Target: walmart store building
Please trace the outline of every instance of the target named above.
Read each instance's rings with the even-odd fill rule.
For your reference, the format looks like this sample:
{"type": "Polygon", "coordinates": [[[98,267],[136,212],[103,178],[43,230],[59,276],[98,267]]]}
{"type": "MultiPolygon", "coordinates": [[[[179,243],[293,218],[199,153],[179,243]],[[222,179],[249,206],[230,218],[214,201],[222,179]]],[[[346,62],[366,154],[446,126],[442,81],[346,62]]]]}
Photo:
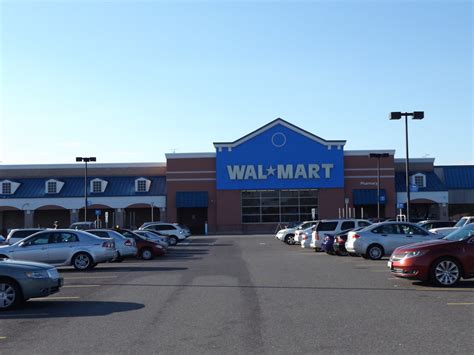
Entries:
{"type": "MultiPolygon", "coordinates": [[[[377,172],[380,171],[380,195],[381,217],[395,217],[406,201],[404,159],[394,159],[395,150],[348,151],[344,149],[346,140],[327,140],[304,130],[282,119],[277,119],[235,141],[214,143],[215,152],[166,154],[166,163],[90,164],[87,186],[89,199],[87,220],[99,219],[103,226],[119,225],[132,228],[152,219],[187,224],[197,233],[203,233],[206,225],[210,233],[273,232],[279,223],[310,220],[313,212],[318,219],[337,218],[342,215],[368,218],[377,216],[377,172]],[[377,161],[369,157],[369,153],[387,153],[388,157],[380,159],[380,170],[377,169],[377,161]]],[[[84,168],[80,164],[0,166],[0,227],[4,233],[11,228],[27,226],[49,227],[56,219],[62,228],[75,221],[84,219],[84,168]]],[[[423,159],[410,159],[411,205],[411,217],[448,219],[474,213],[474,166],[435,166],[433,158],[423,159]]]]}

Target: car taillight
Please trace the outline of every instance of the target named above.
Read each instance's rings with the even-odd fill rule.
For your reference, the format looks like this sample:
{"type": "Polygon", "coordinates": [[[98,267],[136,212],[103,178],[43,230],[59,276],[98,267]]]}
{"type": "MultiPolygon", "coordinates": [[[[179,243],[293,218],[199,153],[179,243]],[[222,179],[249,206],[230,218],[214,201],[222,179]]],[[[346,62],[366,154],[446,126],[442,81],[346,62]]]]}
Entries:
{"type": "Polygon", "coordinates": [[[126,240],[124,243],[125,246],[132,246],[132,242],[130,240],[126,240]]]}
{"type": "Polygon", "coordinates": [[[357,239],[361,237],[357,234],[353,234],[352,238],[353,236],[353,239],[357,239]]]}
{"type": "Polygon", "coordinates": [[[107,248],[114,248],[115,246],[113,242],[105,241],[107,242],[103,242],[102,247],[107,248]]]}
{"type": "Polygon", "coordinates": [[[315,234],[315,239],[317,240],[321,239],[319,238],[319,234],[317,231],[315,234]]]}

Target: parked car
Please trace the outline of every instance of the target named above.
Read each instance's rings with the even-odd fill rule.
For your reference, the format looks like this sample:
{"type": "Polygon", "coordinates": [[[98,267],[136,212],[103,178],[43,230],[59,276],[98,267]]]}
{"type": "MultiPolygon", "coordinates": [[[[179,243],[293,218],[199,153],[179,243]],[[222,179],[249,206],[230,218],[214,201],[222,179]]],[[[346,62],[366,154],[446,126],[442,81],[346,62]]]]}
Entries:
{"type": "Polygon", "coordinates": [[[101,238],[110,238],[114,239],[117,252],[116,256],[113,261],[121,262],[126,258],[133,257],[137,257],[137,249],[135,239],[126,237],[119,233],[113,230],[103,229],[94,229],[86,231],[97,236],[101,238]]]}
{"type": "Polygon", "coordinates": [[[308,228],[304,229],[297,229],[294,236],[294,242],[296,243],[300,243],[301,247],[304,248],[308,248],[310,243],[312,229],[317,225],[318,221],[313,221],[311,225],[308,228]]]}
{"type": "Polygon", "coordinates": [[[146,238],[146,239],[156,243],[160,245],[166,250],[168,249],[169,245],[168,237],[162,235],[155,231],[149,230],[134,230],[133,232],[137,234],[146,238]]]}
{"type": "MultiPolygon", "coordinates": [[[[360,228],[346,230],[339,233],[334,236],[333,248],[336,255],[345,256],[350,255],[348,251],[346,250],[345,246],[349,233],[354,232],[354,233],[358,231],[362,230],[367,227],[358,227],[360,228]]],[[[352,254],[352,256],[357,256],[357,254],[352,254]]]]}
{"type": "Polygon", "coordinates": [[[191,235],[190,229],[185,226],[175,223],[151,222],[147,222],[142,225],[138,230],[155,230],[169,237],[169,245],[175,245],[179,242],[184,240],[191,235]]]}
{"type": "Polygon", "coordinates": [[[430,232],[441,234],[445,236],[452,232],[469,224],[474,223],[474,216],[466,216],[461,218],[460,218],[458,222],[452,227],[436,228],[431,229],[430,232]]]}
{"type": "Polygon", "coordinates": [[[337,219],[333,220],[323,220],[319,222],[315,228],[313,228],[312,233],[310,247],[315,249],[315,251],[320,251],[322,242],[325,235],[334,235],[344,230],[353,229],[361,227],[365,227],[371,225],[370,221],[362,219],[337,219]]]}
{"type": "Polygon", "coordinates": [[[296,243],[294,237],[295,237],[295,233],[299,230],[304,230],[310,227],[316,223],[318,221],[305,221],[301,223],[300,223],[293,227],[287,228],[282,229],[278,231],[275,237],[280,240],[288,244],[289,245],[293,245],[296,243]]]}
{"type": "Polygon", "coordinates": [[[426,281],[430,281],[435,285],[444,287],[453,286],[458,283],[461,278],[467,279],[474,278],[474,224],[469,224],[441,239],[412,244],[395,249],[390,258],[388,265],[393,275],[398,277],[426,281]]]}
{"type": "Polygon", "coordinates": [[[417,225],[427,230],[430,230],[435,228],[439,228],[452,227],[454,226],[456,222],[452,221],[429,220],[428,220],[423,220],[425,221],[418,222],[417,225]]]}
{"type": "Polygon", "coordinates": [[[31,235],[40,231],[42,231],[45,229],[37,228],[27,228],[25,229],[12,229],[7,236],[6,241],[6,243],[10,245],[22,240],[27,237],[31,235]]]}
{"type": "Polygon", "coordinates": [[[345,245],[346,249],[349,253],[356,253],[366,258],[374,260],[379,260],[385,255],[389,255],[398,247],[408,244],[434,239],[439,239],[443,237],[438,234],[430,232],[413,223],[403,222],[384,222],[375,224],[357,232],[349,232],[347,241],[345,245]]]}
{"type": "Polygon", "coordinates": [[[31,298],[46,297],[59,291],[63,281],[55,267],[46,264],[24,261],[19,261],[0,258],[0,311],[10,310],[31,298]]]}
{"type": "Polygon", "coordinates": [[[23,260],[41,262],[51,264],[57,266],[67,266],[72,265],[76,269],[82,271],[90,269],[94,267],[99,263],[105,262],[111,260],[116,257],[116,253],[115,244],[113,239],[103,239],[89,233],[83,231],[66,229],[52,229],[38,232],[12,245],[4,246],[0,246],[0,257],[18,260],[23,260]]]}
{"type": "Polygon", "coordinates": [[[148,240],[144,237],[125,229],[116,229],[117,232],[128,238],[132,238],[135,240],[137,249],[137,255],[145,260],[150,260],[155,257],[159,257],[164,256],[166,252],[164,248],[160,245],[152,241],[148,240]]]}
{"type": "Polygon", "coordinates": [[[5,244],[6,242],[6,238],[2,235],[0,233],[0,244],[5,244]]]}

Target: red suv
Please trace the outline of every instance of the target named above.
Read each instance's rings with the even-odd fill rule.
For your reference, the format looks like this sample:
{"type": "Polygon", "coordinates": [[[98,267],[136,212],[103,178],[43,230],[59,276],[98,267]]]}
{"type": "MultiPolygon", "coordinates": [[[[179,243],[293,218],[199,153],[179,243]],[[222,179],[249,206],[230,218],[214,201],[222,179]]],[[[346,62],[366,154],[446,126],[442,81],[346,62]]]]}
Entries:
{"type": "Polygon", "coordinates": [[[137,249],[137,255],[145,260],[150,260],[156,257],[164,256],[166,252],[164,248],[156,243],[148,240],[141,236],[128,230],[122,229],[113,229],[124,236],[128,238],[132,238],[135,240],[137,249]]]}
{"type": "Polygon", "coordinates": [[[474,224],[470,224],[451,233],[442,239],[433,240],[406,245],[395,249],[390,258],[388,265],[394,275],[399,277],[424,281],[430,281],[436,285],[445,287],[455,285],[462,278],[474,278],[474,224]]]}

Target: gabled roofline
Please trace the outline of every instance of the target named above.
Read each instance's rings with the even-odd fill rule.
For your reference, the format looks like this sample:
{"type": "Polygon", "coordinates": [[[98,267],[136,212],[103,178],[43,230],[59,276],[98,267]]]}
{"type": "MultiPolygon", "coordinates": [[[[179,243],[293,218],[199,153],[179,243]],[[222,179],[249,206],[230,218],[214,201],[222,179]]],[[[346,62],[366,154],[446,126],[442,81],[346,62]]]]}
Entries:
{"type": "Polygon", "coordinates": [[[233,142],[215,142],[214,145],[215,148],[233,148],[248,141],[249,140],[257,136],[263,132],[279,124],[280,124],[289,129],[308,138],[321,144],[327,146],[336,146],[340,147],[346,144],[346,140],[326,140],[309,132],[298,127],[286,121],[281,118],[278,118],[250,133],[244,136],[233,142]]]}

